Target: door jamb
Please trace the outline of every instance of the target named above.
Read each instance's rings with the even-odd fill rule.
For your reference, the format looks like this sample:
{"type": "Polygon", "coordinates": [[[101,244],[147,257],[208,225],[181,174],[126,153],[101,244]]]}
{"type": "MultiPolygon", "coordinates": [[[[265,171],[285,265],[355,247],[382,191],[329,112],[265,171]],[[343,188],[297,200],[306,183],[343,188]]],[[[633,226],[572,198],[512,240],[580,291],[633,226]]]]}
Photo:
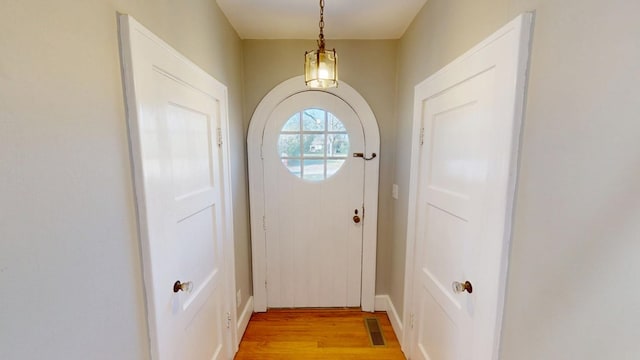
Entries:
{"type": "MultiPolygon", "coordinates": [[[[265,127],[271,113],[282,101],[300,92],[309,91],[305,85],[303,76],[296,76],[276,86],[259,103],[251,119],[247,137],[247,144],[249,179],[253,279],[254,311],[263,312],[267,310],[266,273],[266,239],[263,218],[265,214],[263,165],[262,158],[262,139],[265,127]]],[[[376,221],[363,221],[363,228],[361,306],[363,311],[374,311],[376,263],[379,169],[379,156],[371,161],[365,162],[364,204],[368,218],[376,219],[376,221]]],[[[364,98],[353,88],[341,80],[339,87],[323,90],[340,98],[354,110],[363,126],[366,154],[375,153],[379,155],[380,145],[380,136],[377,121],[373,112],[364,98]]]]}

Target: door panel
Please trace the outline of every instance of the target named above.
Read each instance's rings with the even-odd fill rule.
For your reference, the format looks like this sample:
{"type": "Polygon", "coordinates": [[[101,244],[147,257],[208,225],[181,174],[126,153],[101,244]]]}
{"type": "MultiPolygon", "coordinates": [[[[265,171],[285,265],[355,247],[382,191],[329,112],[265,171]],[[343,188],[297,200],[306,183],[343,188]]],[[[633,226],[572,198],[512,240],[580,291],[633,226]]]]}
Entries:
{"type": "MultiPolygon", "coordinates": [[[[219,126],[220,116],[218,102],[161,72],[155,72],[153,86],[155,90],[155,117],[148,120],[158,122],[152,136],[155,142],[164,148],[163,155],[159,160],[167,170],[167,179],[157,180],[162,184],[166,184],[167,188],[159,187],[157,196],[164,197],[166,206],[147,211],[157,212],[169,221],[150,224],[164,231],[164,236],[150,239],[152,246],[159,247],[157,259],[151,259],[154,272],[155,298],[168,300],[171,305],[167,310],[158,312],[159,326],[166,327],[161,333],[167,337],[159,344],[160,354],[172,354],[166,359],[210,359],[223,355],[224,342],[222,336],[226,331],[222,317],[223,306],[222,265],[222,214],[220,204],[221,189],[217,180],[220,176],[220,162],[214,129],[219,126]],[[169,291],[175,281],[191,282],[191,290],[175,293],[169,291]]],[[[157,179],[146,179],[147,184],[157,179]]]]}
{"type": "Polygon", "coordinates": [[[470,341],[473,313],[474,294],[455,294],[451,286],[454,281],[475,281],[470,265],[474,251],[478,218],[482,215],[476,212],[480,205],[486,170],[482,166],[488,162],[483,156],[488,152],[482,148],[486,145],[483,128],[491,125],[487,110],[491,103],[483,90],[491,87],[493,80],[491,71],[468,80],[424,102],[423,122],[426,146],[422,154],[421,167],[424,171],[420,181],[417,220],[420,224],[417,236],[416,278],[418,291],[416,302],[423,303],[418,318],[435,320],[422,324],[417,344],[426,359],[463,360],[463,355],[454,350],[462,347],[470,341]],[[439,342],[433,342],[431,338],[436,332],[439,342]]]}
{"type": "Polygon", "coordinates": [[[223,199],[223,156],[215,131],[222,126],[224,90],[212,79],[184,59],[168,50],[167,46],[130,18],[125,17],[125,24],[135,27],[123,40],[125,52],[130,51],[137,55],[124,59],[131,62],[130,68],[125,68],[130,111],[135,115],[129,118],[138,204],[150,333],[153,360],[205,360],[229,358],[231,333],[228,329],[227,310],[229,306],[224,242],[225,215],[223,199]],[[176,280],[191,285],[179,291],[173,287],[176,280]]]}
{"type": "Polygon", "coordinates": [[[337,116],[344,125],[349,136],[349,154],[364,151],[364,138],[361,124],[352,109],[336,96],[322,92],[306,92],[295,95],[281,103],[273,112],[265,129],[263,144],[265,190],[267,269],[267,303],[269,307],[339,307],[360,305],[362,250],[362,224],[352,221],[356,209],[362,218],[364,198],[364,159],[347,156],[343,157],[344,163],[332,176],[320,181],[309,181],[304,174],[310,167],[301,167],[302,179],[288,169],[294,159],[283,160],[278,152],[278,139],[284,124],[295,114],[305,109],[322,108],[337,116]]]}
{"type": "Polygon", "coordinates": [[[501,296],[504,286],[505,250],[510,234],[510,213],[515,185],[515,165],[517,161],[517,146],[523,89],[515,87],[523,77],[526,69],[518,53],[527,47],[521,43],[532,18],[523,16],[515,20],[489,39],[416,87],[415,110],[415,124],[422,134],[420,143],[414,147],[411,194],[415,196],[415,206],[410,206],[409,242],[413,241],[413,252],[408,252],[412,266],[406,270],[411,273],[409,309],[411,325],[408,329],[408,354],[410,359],[453,360],[483,360],[496,358],[502,303],[501,296]],[[471,283],[471,288],[454,290],[453,283],[471,283]]]}

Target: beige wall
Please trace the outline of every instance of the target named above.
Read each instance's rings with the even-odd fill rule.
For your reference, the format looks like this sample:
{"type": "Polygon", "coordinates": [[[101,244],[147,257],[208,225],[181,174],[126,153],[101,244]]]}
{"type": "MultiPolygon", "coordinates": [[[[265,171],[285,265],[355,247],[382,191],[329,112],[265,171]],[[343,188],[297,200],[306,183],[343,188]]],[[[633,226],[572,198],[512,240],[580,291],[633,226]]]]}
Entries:
{"type": "MultiPolygon", "coordinates": [[[[376,285],[376,294],[387,294],[390,287],[389,280],[390,254],[393,249],[391,241],[391,223],[385,219],[390,219],[391,186],[393,163],[395,156],[395,120],[394,116],[396,56],[397,41],[393,40],[360,41],[354,40],[327,41],[327,47],[336,49],[339,57],[340,80],[346,82],[362,95],[371,107],[377,119],[381,135],[379,216],[378,237],[378,263],[376,285]]],[[[247,127],[253,113],[258,104],[267,93],[281,82],[302,74],[305,50],[313,50],[317,43],[313,40],[243,40],[243,48],[245,63],[245,119],[247,127]]]]}
{"type": "Polygon", "coordinates": [[[242,69],[241,42],[213,0],[195,0],[190,2],[129,0],[57,1],[4,0],[0,13],[0,358],[10,360],[49,359],[148,359],[148,347],[139,249],[119,58],[116,12],[128,13],[229,87],[235,225],[239,270],[238,284],[245,295],[250,292],[248,231],[244,141],[241,103],[242,69]]]}
{"type": "MultiPolygon", "coordinates": [[[[502,356],[504,360],[550,359],[636,359],[640,353],[638,334],[640,327],[640,292],[635,284],[640,273],[640,148],[638,144],[640,100],[640,45],[640,30],[637,19],[640,3],[636,1],[562,0],[429,0],[401,41],[399,47],[397,154],[395,180],[404,188],[408,185],[409,165],[408,159],[413,90],[414,86],[523,11],[536,10],[529,84],[526,108],[507,296],[502,356]]],[[[394,210],[394,242],[397,256],[393,258],[391,299],[397,307],[402,304],[403,255],[406,220],[406,192],[402,192],[394,210]]]]}

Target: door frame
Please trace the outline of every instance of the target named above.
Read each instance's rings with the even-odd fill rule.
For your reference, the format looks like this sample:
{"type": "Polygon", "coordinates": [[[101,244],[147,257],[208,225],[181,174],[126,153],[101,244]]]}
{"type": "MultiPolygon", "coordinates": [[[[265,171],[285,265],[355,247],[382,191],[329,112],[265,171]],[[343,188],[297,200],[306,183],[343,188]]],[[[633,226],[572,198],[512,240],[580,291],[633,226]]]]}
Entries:
{"type": "Polygon", "coordinates": [[[136,97],[136,81],[141,80],[134,77],[134,64],[139,66],[143,60],[145,66],[155,66],[142,55],[144,48],[136,46],[136,42],[132,42],[133,34],[137,32],[163,49],[168,56],[177,64],[183,65],[188,71],[183,73],[186,79],[176,79],[197,86],[197,90],[213,98],[220,100],[220,126],[217,131],[221,155],[221,203],[224,217],[223,226],[223,253],[221,257],[224,261],[222,268],[225,273],[223,278],[222,295],[226,308],[221,316],[227,320],[228,335],[225,340],[228,351],[225,358],[232,358],[238,349],[239,339],[236,329],[237,323],[234,243],[230,156],[228,106],[228,94],[227,87],[195,64],[129,15],[125,14],[118,14],[121,64],[125,97],[125,104],[128,127],[129,152],[133,177],[133,189],[135,198],[136,224],[140,247],[140,254],[144,287],[145,314],[151,358],[155,359],[159,356],[158,352],[157,323],[154,312],[155,301],[153,293],[150,238],[146,229],[146,214],[144,194],[144,179],[142,169],[141,145],[139,140],[138,127],[139,119],[144,111],[138,104],[136,97]]]}
{"type": "Polygon", "coordinates": [[[483,68],[500,67],[505,69],[501,80],[505,85],[503,89],[505,108],[503,113],[509,113],[513,120],[511,150],[508,156],[508,174],[505,180],[506,188],[503,199],[504,211],[501,215],[503,219],[504,227],[497,299],[496,325],[495,333],[491,335],[493,339],[493,359],[499,358],[502,333],[503,316],[512,229],[514,206],[516,191],[521,132],[524,110],[527,74],[533,18],[533,13],[524,13],[514,19],[474,47],[440,70],[415,86],[412,132],[412,143],[407,227],[403,317],[404,329],[402,336],[402,348],[405,354],[410,353],[413,345],[412,329],[414,324],[414,277],[416,234],[416,212],[418,204],[418,186],[420,168],[419,164],[421,149],[423,101],[464,80],[483,70],[467,67],[467,59],[479,53],[499,41],[504,41],[507,34],[512,33],[516,35],[509,38],[508,48],[509,58],[499,63],[488,60],[483,68]]]}
{"type": "Polygon", "coordinates": [[[267,310],[266,271],[266,240],[264,222],[265,210],[263,164],[262,157],[262,140],[266,124],[273,110],[283,101],[293,95],[307,91],[323,91],[337,96],[353,109],[361,122],[364,134],[366,154],[376,153],[378,157],[365,163],[364,204],[367,218],[376,220],[363,222],[361,306],[363,311],[374,311],[377,235],[380,135],[377,121],[373,112],[366,100],[354,89],[342,80],[338,87],[324,90],[310,90],[304,85],[304,76],[296,76],[279,84],[268,93],[261,101],[254,112],[248,129],[247,142],[249,181],[252,249],[252,260],[254,311],[263,312],[267,310]]]}

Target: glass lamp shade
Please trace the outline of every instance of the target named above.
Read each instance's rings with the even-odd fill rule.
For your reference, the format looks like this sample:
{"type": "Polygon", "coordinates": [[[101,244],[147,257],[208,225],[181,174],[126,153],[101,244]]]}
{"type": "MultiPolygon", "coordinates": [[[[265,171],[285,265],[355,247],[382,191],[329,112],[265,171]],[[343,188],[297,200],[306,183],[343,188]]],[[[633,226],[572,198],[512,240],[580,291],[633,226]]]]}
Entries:
{"type": "Polygon", "coordinates": [[[311,88],[325,88],[336,87],[338,84],[338,65],[337,54],[335,50],[331,50],[317,49],[319,50],[309,51],[305,53],[305,84],[311,88]]]}

